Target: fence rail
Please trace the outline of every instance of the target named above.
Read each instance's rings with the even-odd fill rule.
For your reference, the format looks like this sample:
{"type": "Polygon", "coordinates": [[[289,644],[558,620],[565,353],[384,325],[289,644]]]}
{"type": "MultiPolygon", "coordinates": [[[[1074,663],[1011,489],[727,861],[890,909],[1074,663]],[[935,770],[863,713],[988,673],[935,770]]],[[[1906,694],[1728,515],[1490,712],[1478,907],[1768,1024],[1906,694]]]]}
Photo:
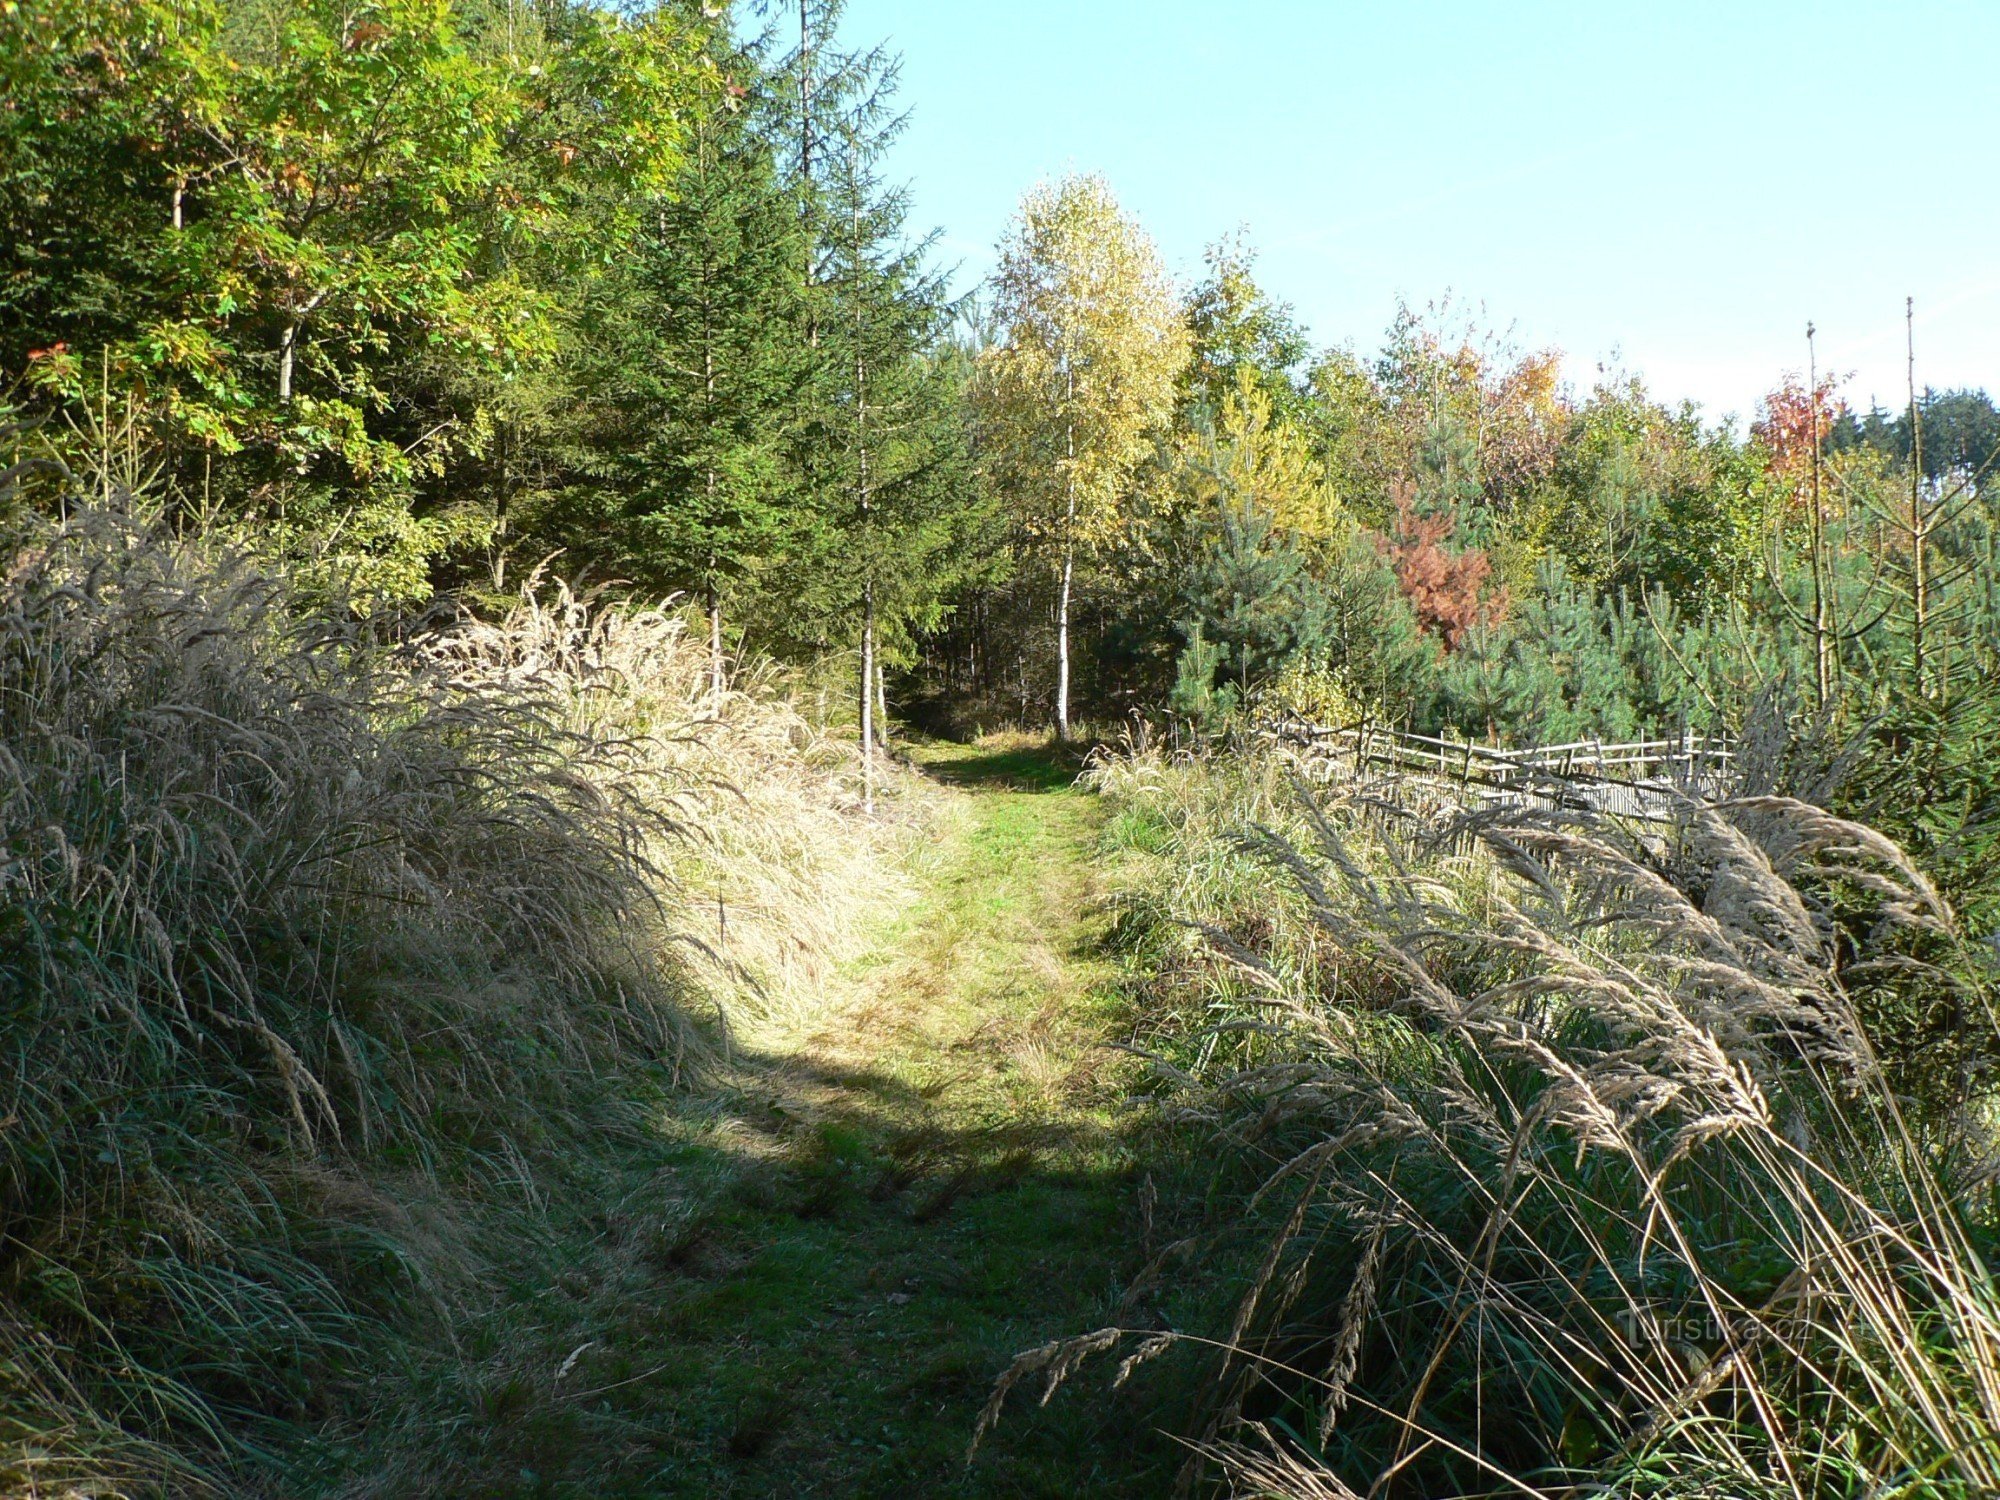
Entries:
{"type": "Polygon", "coordinates": [[[1629,817],[1662,820],[1679,800],[1688,796],[1709,799],[1730,794],[1736,781],[1736,753],[1730,741],[1690,733],[1672,738],[1609,743],[1593,740],[1507,749],[1365,724],[1333,728],[1290,717],[1263,725],[1261,735],[1288,748],[1304,769],[1325,780],[1343,766],[1358,772],[1387,771],[1472,803],[1585,807],[1629,817]]]}

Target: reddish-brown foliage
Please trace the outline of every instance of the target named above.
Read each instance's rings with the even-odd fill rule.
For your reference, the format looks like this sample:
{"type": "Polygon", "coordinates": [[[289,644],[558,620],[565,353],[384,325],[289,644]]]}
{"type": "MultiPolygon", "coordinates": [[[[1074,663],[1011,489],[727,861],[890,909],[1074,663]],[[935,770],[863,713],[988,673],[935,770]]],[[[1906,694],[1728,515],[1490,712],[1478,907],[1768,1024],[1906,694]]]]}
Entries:
{"type": "Polygon", "coordinates": [[[1753,439],[1769,453],[1772,472],[1800,503],[1805,503],[1808,475],[1815,450],[1823,455],[1825,444],[1837,420],[1846,410],[1846,403],[1836,395],[1837,383],[1833,377],[1822,378],[1810,392],[1797,376],[1788,376],[1784,383],[1763,398],[1761,419],[1751,427],[1753,439]]]}
{"type": "Polygon", "coordinates": [[[1402,590],[1424,627],[1439,635],[1447,649],[1456,649],[1467,630],[1476,625],[1499,622],[1505,615],[1509,602],[1506,588],[1491,585],[1492,564],[1482,549],[1453,552],[1445,547],[1456,526],[1450,515],[1420,516],[1407,486],[1396,493],[1397,515],[1389,536],[1378,539],[1378,545],[1389,560],[1402,590]]]}

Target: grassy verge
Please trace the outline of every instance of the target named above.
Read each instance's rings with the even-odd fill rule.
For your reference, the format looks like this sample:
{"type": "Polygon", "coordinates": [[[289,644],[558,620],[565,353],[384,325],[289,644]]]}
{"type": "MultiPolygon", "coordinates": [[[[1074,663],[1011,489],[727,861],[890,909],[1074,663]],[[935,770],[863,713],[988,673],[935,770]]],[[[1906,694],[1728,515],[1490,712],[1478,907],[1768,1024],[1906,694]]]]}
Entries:
{"type": "Polygon", "coordinates": [[[911,777],[895,780],[886,824],[857,817],[852,750],[822,737],[768,683],[716,697],[675,616],[529,601],[509,619],[392,638],[293,593],[284,577],[147,520],[137,503],[17,524],[0,545],[0,1076],[0,1491],[31,1493],[494,1493],[541,1485],[542,1453],[629,1441],[619,1413],[574,1380],[607,1295],[637,1294],[657,1275],[659,1187],[677,1168],[661,1123],[727,1052],[712,1022],[719,1001],[752,1019],[780,1015],[830,970],[894,887],[892,849],[924,815],[911,777]],[[729,946],[696,942],[716,891],[735,909],[729,946]]]}
{"type": "MultiPolygon", "coordinates": [[[[1259,1495],[1586,1493],[1617,1496],[1973,1496],[2000,1482],[2000,1304],[1992,1280],[1991,1117],[1977,1078],[1946,1104],[1900,1097],[1879,1058],[1899,996],[1955,995],[1963,1027],[1993,1025],[1993,970],[1918,869],[1879,834],[1780,796],[1686,812],[1674,828],[1632,828],[1586,815],[1490,815],[1441,842],[1411,836],[1377,806],[1291,788],[1274,765],[1135,757],[1103,769],[1132,940],[1154,974],[1151,1039],[1175,1078],[1170,1107],[1209,1123],[1220,1186],[1238,1185],[1238,1224],[1256,1226],[1266,1250],[1209,1367],[1209,1400],[1188,1431],[1236,1486],[1259,1495]]],[[[1079,1339],[1075,1355],[1117,1346],[1079,1339]]]]}

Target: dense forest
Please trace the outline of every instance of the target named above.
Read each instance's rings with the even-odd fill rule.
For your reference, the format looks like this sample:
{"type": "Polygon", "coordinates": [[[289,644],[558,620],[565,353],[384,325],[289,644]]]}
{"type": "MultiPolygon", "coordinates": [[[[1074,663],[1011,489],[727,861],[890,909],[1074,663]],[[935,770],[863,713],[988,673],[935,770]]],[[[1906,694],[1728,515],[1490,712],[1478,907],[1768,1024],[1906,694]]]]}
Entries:
{"type": "Polygon", "coordinates": [[[1013,1430],[1007,1390],[1132,1343],[1082,1451],[1143,1429],[1187,1441],[1118,1493],[1967,1496],[2000,1487],[2000,1324],[1992,1281],[1996,936],[2000,931],[2000,409],[1985,392],[1925,385],[1912,308],[1905,399],[1859,410],[1802,327],[1797,359],[1742,424],[1656,398],[1637,372],[1577,373],[1452,299],[1403,308],[1375,346],[1323,346],[1258,278],[1254,244],[1223,233],[1186,283],[1098,175],[1025,184],[987,282],[963,297],[887,164],[905,116],[894,55],[847,41],[839,3],[599,7],[577,0],[33,0],[0,18],[0,1485],[8,1494],[769,1493],[640,1462],[639,1417],[553,1395],[646,1276],[678,1276],[693,1250],[642,1245],[616,1210],[686,1161],[656,1127],[829,994],[950,820],[922,747],[1007,732],[1098,798],[1123,1050],[1155,1070],[1117,1083],[1150,1122],[1118,1148],[1147,1228],[1103,1329],[1041,1327],[1025,1363],[978,1369],[987,1445],[1013,1430]],[[1262,729],[1300,721],[1503,747],[1707,736],[1734,745],[1742,783],[1661,834],[1578,809],[1422,814],[1302,779],[1262,729]],[[592,1287],[563,1322],[533,1298],[574,1275],[592,1287]],[[571,1484],[551,1451],[624,1454],[571,1484]],[[1153,1291],[1179,1263],[1192,1291],[1170,1316],[1153,1291]],[[1660,1332],[1669,1303],[1705,1332],[1660,1332]]]}

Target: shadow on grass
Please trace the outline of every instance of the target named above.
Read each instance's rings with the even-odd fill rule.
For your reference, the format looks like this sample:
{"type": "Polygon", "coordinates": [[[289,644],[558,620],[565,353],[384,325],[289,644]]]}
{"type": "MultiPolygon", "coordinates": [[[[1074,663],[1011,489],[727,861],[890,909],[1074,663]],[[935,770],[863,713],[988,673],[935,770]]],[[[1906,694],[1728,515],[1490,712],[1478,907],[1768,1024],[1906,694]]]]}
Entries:
{"type": "MultiPolygon", "coordinates": [[[[970,1465],[965,1450],[998,1376],[1019,1352],[1110,1324],[1142,1329],[1222,1327],[1235,1263],[1174,1261],[1171,1273],[1125,1297],[1156,1257],[1202,1228],[1212,1162],[1140,1114],[1108,1107],[1124,1084],[1097,1071],[1105,1054],[1087,1047],[1057,1081],[1043,1079],[1049,1036],[1000,982],[993,1011],[961,1036],[907,1057],[895,1046],[828,1057],[739,1047],[697,1095],[655,1115],[658,1124],[566,1225],[552,1225],[550,1266],[521,1279],[489,1342],[513,1347],[532,1329],[537,1351],[500,1377],[480,1340],[455,1419],[426,1423],[425,1473],[443,1480],[405,1492],[477,1494],[499,1500],[636,1500],[654,1497],[878,1496],[954,1500],[1081,1496],[1131,1500],[1171,1493],[1188,1451],[1170,1437],[1199,1409],[1209,1364],[1193,1347],[1145,1365],[1114,1389],[1115,1357],[1090,1366],[1045,1406],[1039,1380],[1019,1392],[970,1465]],[[437,1453],[442,1430],[457,1451],[437,1453]]],[[[1058,793],[1073,784],[1082,755],[1051,744],[912,745],[925,771],[968,791],[1058,793]]],[[[1074,830],[1084,807],[1025,801],[987,804],[964,855],[1004,884],[1074,830]]],[[[1062,932],[1017,932],[1001,924],[992,935],[1008,952],[1062,932]]],[[[1103,939],[1078,928],[1067,956],[1089,960],[1103,939]]]]}
{"type": "Polygon", "coordinates": [[[935,751],[919,757],[926,770],[943,782],[968,788],[1000,789],[1033,792],[1055,792],[1070,789],[1083,767],[1083,752],[1051,744],[990,750],[952,746],[948,754],[935,751]]]}
{"type": "Polygon", "coordinates": [[[692,1142],[687,1165],[710,1177],[716,1194],[676,1248],[671,1328],[701,1373],[678,1391],[676,1427],[713,1433],[733,1426],[735,1410],[754,1409],[764,1427],[754,1455],[701,1442],[680,1450],[674,1478],[712,1493],[984,1496],[1153,1496],[1169,1491],[1186,1452],[1164,1436],[1187,1411],[1195,1366],[1163,1367],[1113,1394],[1109,1362],[1045,1409],[1025,1392],[968,1467],[964,1449],[998,1374],[1018,1351],[1115,1321],[1155,1327],[1201,1323],[1202,1289],[1189,1284],[1121,1309],[1117,1295],[1170,1239],[1190,1228],[1158,1214],[1148,1176],[1173,1169],[1133,1136],[1130,1121],[1105,1129],[1058,1117],[964,1118],[931,1089],[911,1090],[903,1079],[789,1057],[745,1058],[730,1115],[766,1149],[692,1142]]]}
{"type": "Polygon", "coordinates": [[[593,1255],[550,1284],[518,1286],[509,1334],[552,1321],[538,1377],[475,1382],[450,1430],[453,1451],[428,1456],[446,1491],[514,1500],[638,1500],[638,1496],[918,1496],[955,1500],[1073,1496],[1146,1497],[1169,1493],[1187,1452],[1166,1435],[1194,1404],[1200,1362],[1161,1360],[1114,1393],[1111,1360],[1084,1372],[1046,1408],[1025,1390],[968,1465],[965,1448],[998,1375],[1017,1352],[1114,1321],[1153,1328],[1210,1322],[1205,1277],[1185,1271],[1127,1308],[1118,1294],[1154,1255],[1193,1226],[1155,1200],[1155,1179],[1175,1172],[1122,1124],[1095,1127],[1053,1117],[998,1120],[950,1111],[936,1091],[872,1070],[741,1052],[694,1127],[641,1153],[589,1223],[593,1255]]]}

